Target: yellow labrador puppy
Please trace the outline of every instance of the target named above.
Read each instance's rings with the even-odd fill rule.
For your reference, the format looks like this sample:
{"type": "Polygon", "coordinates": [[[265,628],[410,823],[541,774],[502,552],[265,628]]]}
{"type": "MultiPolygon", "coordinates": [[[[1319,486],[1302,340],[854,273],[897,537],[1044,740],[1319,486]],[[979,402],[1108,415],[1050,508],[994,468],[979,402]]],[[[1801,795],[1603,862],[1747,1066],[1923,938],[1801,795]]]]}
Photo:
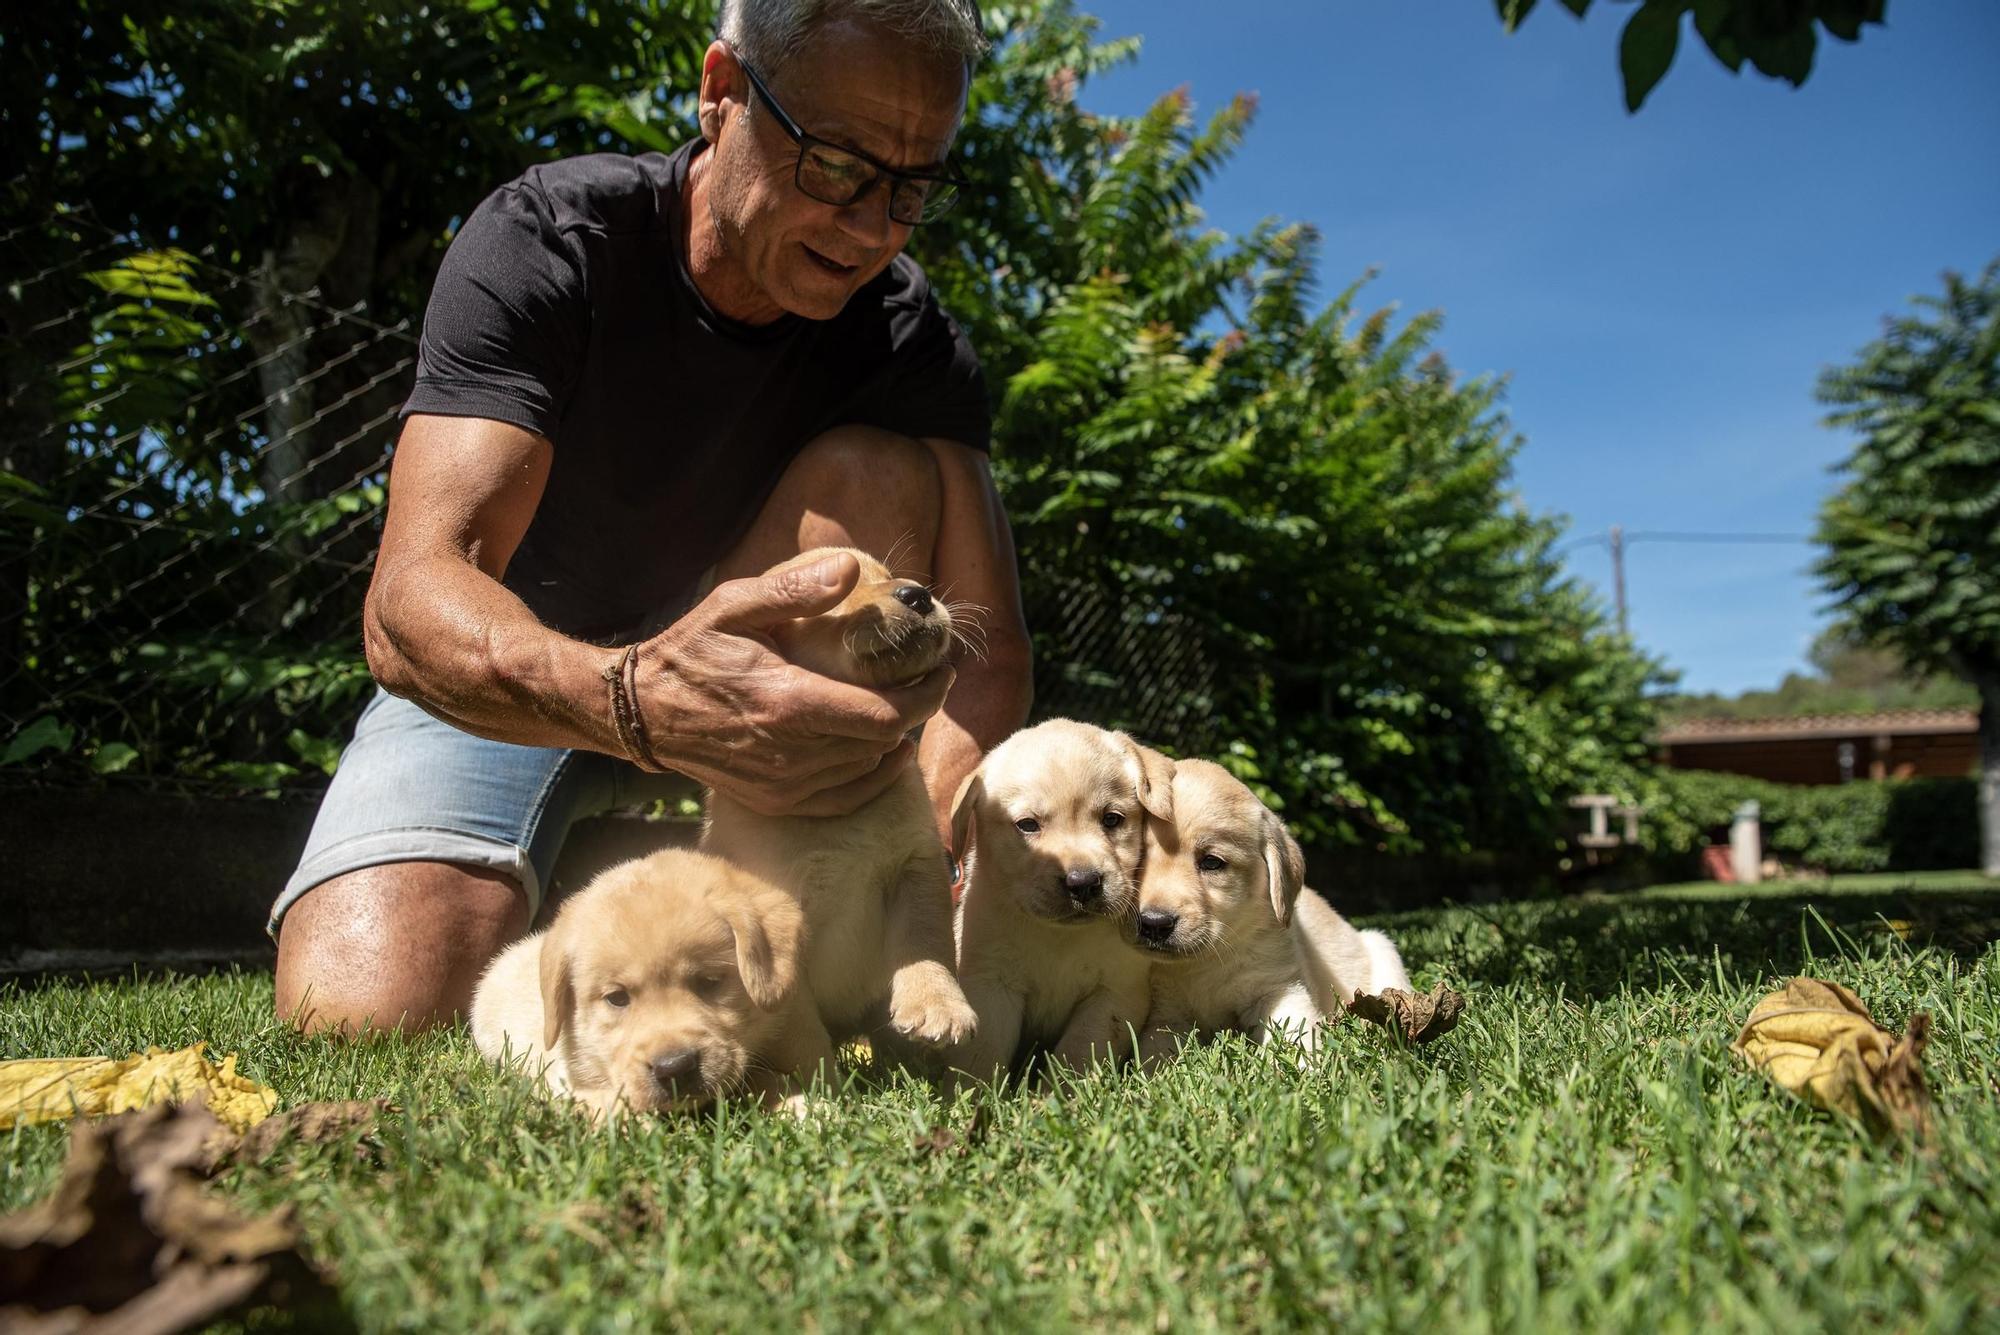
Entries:
{"type": "MultiPolygon", "coordinates": [[[[920,773],[913,764],[889,789],[846,817],[766,816],[717,791],[709,794],[702,848],[780,884],[803,909],[802,983],[825,1034],[840,1041],[875,1029],[885,1020],[900,1035],[937,1048],[962,1041],[972,1033],[976,1018],[952,970],[950,868],[920,773]]],[[[850,550],[862,567],[857,587],[832,611],[786,623],[772,634],[789,661],[850,684],[885,688],[925,676],[943,661],[952,641],[952,615],[923,584],[894,576],[881,561],[852,549],[815,549],[777,567],[808,564],[840,550],[850,550]]]]}
{"type": "Polygon", "coordinates": [[[563,904],[550,928],[519,941],[494,959],[476,989],[470,1015],[474,1044],[490,1060],[514,1062],[600,1117],[617,1110],[660,1111],[690,1108],[727,1094],[748,1093],[773,1107],[831,1065],[832,1049],[795,987],[801,915],[792,900],[775,886],[698,852],[670,850],[608,868],[563,904]]]}
{"type": "Polygon", "coordinates": [[[1146,864],[1134,910],[1122,922],[1125,939],[1137,954],[1153,961],[1151,1009],[1140,1041],[1143,1060],[1171,1054],[1182,1037],[1235,1030],[1265,1041],[1283,1035],[1308,1048],[1316,1047],[1319,1024],[1360,991],[1377,992],[1386,986],[1409,987],[1396,949],[1381,932],[1358,932],[1319,895],[1303,886],[1304,856],[1277,816],[1227,770],[1203,759],[1172,762],[1173,818],[1148,821],[1146,864]]]}
{"type": "Polygon", "coordinates": [[[1051,1043],[1054,1060],[1074,1066],[1130,1049],[1130,1033],[1147,1015],[1149,962],[1119,945],[1119,924],[1134,912],[1147,815],[1172,822],[1169,763],[1124,735],[1069,720],[1052,720],[1014,734],[990,753],[962,786],[954,804],[953,841],[965,863],[965,887],[959,912],[959,977],[978,1017],[978,1034],[952,1054],[952,1066],[972,1078],[989,1079],[1007,1072],[1020,1052],[1051,1043]]]}

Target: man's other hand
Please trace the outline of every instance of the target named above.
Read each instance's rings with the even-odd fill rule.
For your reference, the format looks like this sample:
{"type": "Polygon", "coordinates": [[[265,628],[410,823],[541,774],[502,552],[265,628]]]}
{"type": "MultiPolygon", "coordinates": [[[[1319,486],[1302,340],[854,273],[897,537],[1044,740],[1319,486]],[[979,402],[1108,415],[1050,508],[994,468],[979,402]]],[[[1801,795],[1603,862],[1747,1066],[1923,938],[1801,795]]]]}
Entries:
{"type": "Polygon", "coordinates": [[[839,604],[859,580],[858,563],[849,555],[835,555],[806,566],[720,584],[695,608],[639,649],[637,701],[655,761],[716,788],[761,814],[839,815],[855,810],[889,787],[916,753],[905,735],[940,708],[954,680],[954,669],[943,665],[912,685],[882,690],[845,684],[796,666],[783,658],[767,632],[779,623],[827,611],[839,604]]]}

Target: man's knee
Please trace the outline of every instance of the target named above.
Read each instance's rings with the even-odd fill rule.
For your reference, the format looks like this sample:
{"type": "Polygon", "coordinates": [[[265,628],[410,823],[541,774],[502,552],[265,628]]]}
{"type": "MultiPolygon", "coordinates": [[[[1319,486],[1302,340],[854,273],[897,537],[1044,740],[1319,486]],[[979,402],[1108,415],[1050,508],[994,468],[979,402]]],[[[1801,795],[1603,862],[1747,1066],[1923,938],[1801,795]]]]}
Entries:
{"type": "Polygon", "coordinates": [[[941,500],[942,485],[936,460],[927,446],[911,437],[872,426],[849,425],[834,428],[809,441],[787,469],[787,482],[793,481],[795,473],[814,493],[860,501],[875,506],[895,504],[933,514],[941,500]]]}
{"type": "Polygon", "coordinates": [[[936,460],[927,446],[910,437],[870,426],[844,426],[828,431],[808,443],[788,468],[781,488],[802,513],[800,547],[838,543],[859,546],[886,558],[889,546],[921,544],[921,549],[898,556],[920,567],[928,563],[942,500],[942,483],[936,460]]]}
{"type": "Polygon", "coordinates": [[[438,863],[403,863],[368,868],[329,880],[301,897],[286,913],[279,935],[276,999],[279,1016],[309,1032],[421,1028],[450,1021],[467,1008],[480,973],[494,954],[528,929],[527,896],[517,882],[489,869],[438,863]]]}

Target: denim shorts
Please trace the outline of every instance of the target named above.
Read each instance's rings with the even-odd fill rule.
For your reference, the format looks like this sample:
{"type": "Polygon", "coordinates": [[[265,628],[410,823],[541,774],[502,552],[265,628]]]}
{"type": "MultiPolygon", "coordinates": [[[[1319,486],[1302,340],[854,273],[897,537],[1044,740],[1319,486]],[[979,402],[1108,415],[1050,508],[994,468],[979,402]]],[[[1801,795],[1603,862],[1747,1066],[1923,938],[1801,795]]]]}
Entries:
{"type": "Polygon", "coordinates": [[[527,893],[530,916],[538,911],[564,838],[574,821],[606,811],[687,794],[687,779],[675,774],[652,774],[611,756],[589,751],[522,746],[479,738],[431,716],[416,705],[378,690],[362,713],[319,810],[300,863],[272,907],[266,930],[275,938],[285,911],[308,891],[331,878],[372,866],[408,861],[447,862],[492,869],[518,882],[527,893]]]}

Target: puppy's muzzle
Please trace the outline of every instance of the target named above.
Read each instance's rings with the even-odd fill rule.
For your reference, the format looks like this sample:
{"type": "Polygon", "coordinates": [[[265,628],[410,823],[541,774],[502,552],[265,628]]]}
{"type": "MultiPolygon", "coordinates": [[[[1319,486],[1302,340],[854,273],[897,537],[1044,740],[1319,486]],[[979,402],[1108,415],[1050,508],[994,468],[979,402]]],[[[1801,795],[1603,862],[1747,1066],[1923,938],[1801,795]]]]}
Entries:
{"type": "Polygon", "coordinates": [[[1178,914],[1156,909],[1143,909],[1137,916],[1136,930],[1138,939],[1141,944],[1150,948],[1166,949],[1179,923],[1178,914]]]}
{"type": "Polygon", "coordinates": [[[689,1048],[658,1054],[650,1061],[649,1066],[654,1081],[663,1094],[672,1100],[698,1097],[706,1092],[701,1079],[701,1055],[698,1049],[689,1048]]]}
{"type": "Polygon", "coordinates": [[[1101,872],[1094,868],[1072,868],[1065,871],[1062,878],[1063,891],[1078,907],[1091,907],[1103,899],[1103,877],[1101,872]]]}
{"type": "Polygon", "coordinates": [[[933,606],[933,599],[929,590],[921,585],[912,584],[897,587],[891,594],[894,598],[912,611],[920,615],[928,615],[933,606]]]}

